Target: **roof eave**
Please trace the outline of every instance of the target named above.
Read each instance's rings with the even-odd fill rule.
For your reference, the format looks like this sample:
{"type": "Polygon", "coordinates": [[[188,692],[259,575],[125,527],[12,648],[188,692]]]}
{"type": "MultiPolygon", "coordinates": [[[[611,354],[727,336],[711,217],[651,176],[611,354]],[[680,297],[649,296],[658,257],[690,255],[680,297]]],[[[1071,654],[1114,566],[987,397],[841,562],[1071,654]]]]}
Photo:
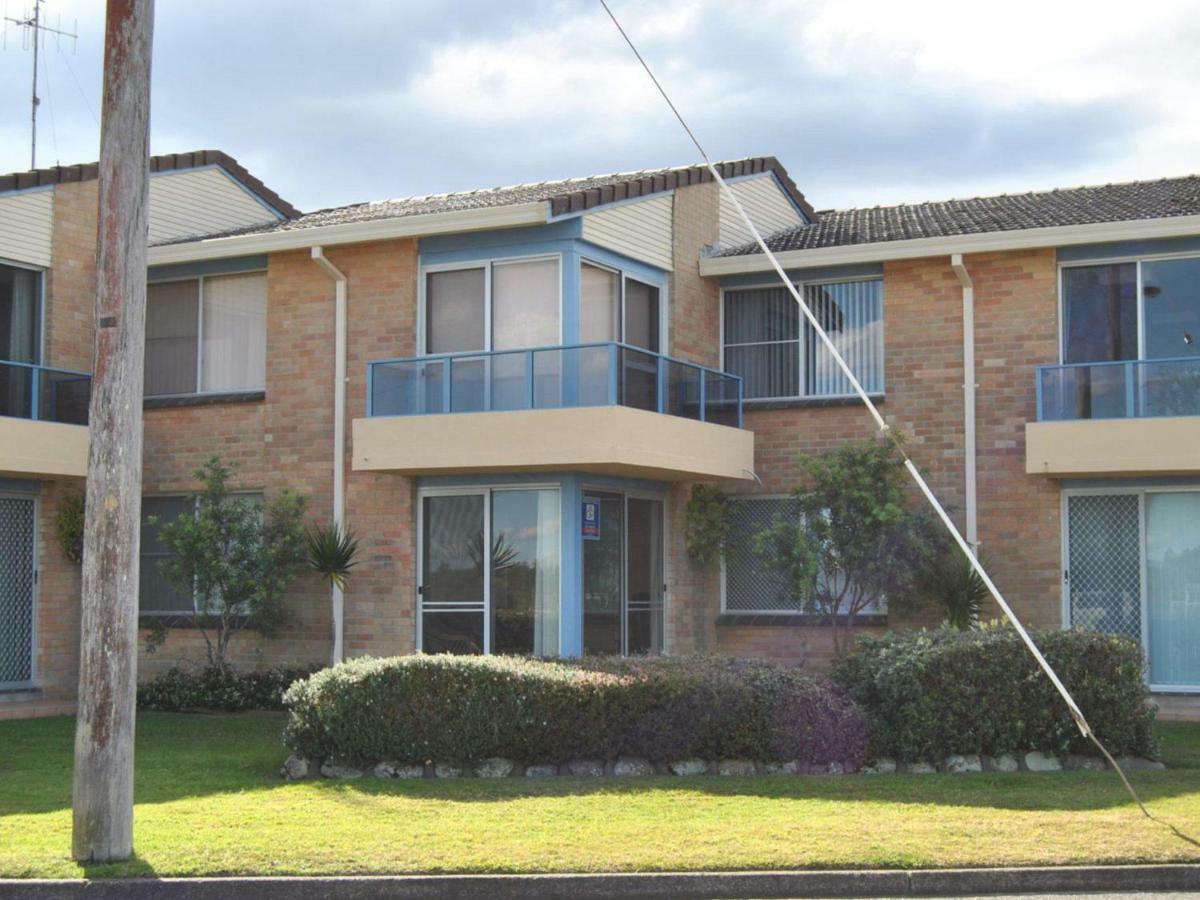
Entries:
{"type": "MultiPolygon", "coordinates": [[[[1200,215],[1172,217],[945,236],[847,245],[835,247],[777,252],[775,256],[783,267],[789,269],[942,256],[954,253],[975,253],[1185,236],[1200,233],[1200,215]]],[[[700,275],[715,276],[770,271],[774,268],[763,253],[755,253],[738,256],[708,257],[700,259],[700,275]]]]}
{"type": "Polygon", "coordinates": [[[400,238],[543,224],[549,219],[549,204],[546,200],[521,204],[397,217],[285,230],[210,238],[149,248],[149,265],[161,265],[300,249],[318,245],[331,246],[400,238]]]}

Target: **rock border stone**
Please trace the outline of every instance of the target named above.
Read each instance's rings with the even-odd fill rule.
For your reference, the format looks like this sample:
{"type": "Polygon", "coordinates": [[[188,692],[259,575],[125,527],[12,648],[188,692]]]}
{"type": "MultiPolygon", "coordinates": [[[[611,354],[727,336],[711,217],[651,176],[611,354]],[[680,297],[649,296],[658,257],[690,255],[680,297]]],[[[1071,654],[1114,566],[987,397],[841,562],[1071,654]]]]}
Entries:
{"type": "MultiPolygon", "coordinates": [[[[662,775],[689,777],[713,775],[722,777],[880,775],[903,774],[915,775],[1031,772],[1048,773],[1067,771],[1104,771],[1109,767],[1102,759],[1074,754],[1058,755],[1043,751],[1029,751],[1018,755],[1009,753],[997,755],[952,754],[937,763],[927,760],[901,761],[883,757],[867,762],[856,770],[842,763],[807,764],[796,761],[760,762],[746,759],[706,760],[695,758],[657,764],[643,758],[620,757],[607,763],[600,760],[573,760],[563,764],[538,764],[527,766],[499,757],[482,760],[473,766],[445,763],[407,764],[385,760],[365,769],[329,761],[319,762],[293,754],[284,762],[279,774],[284,780],[297,781],[319,776],[326,779],[355,780],[369,774],[378,779],[454,779],[466,777],[495,779],[514,778],[542,779],[555,777],[609,778],[634,778],[662,775]]],[[[1122,757],[1117,761],[1125,771],[1149,772],[1166,770],[1164,763],[1139,757],[1122,757]]]]}

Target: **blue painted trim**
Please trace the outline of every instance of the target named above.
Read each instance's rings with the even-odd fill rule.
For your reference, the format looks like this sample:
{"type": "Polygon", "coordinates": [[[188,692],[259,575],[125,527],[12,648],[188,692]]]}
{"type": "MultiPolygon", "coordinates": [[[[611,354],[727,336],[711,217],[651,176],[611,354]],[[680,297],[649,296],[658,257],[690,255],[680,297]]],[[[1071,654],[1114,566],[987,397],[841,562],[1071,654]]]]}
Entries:
{"type": "Polygon", "coordinates": [[[175,280],[196,277],[262,271],[268,269],[268,255],[255,255],[155,266],[149,268],[147,276],[149,282],[175,280]]]}
{"type": "Polygon", "coordinates": [[[0,477],[0,492],[9,493],[19,493],[35,495],[40,494],[41,484],[35,480],[0,477]]]}
{"type": "Polygon", "coordinates": [[[0,198],[4,198],[45,191],[53,191],[57,184],[49,184],[47,185],[40,185],[24,188],[0,192],[0,198]]]}
{"type": "Polygon", "coordinates": [[[561,656],[569,658],[583,656],[583,605],[584,601],[582,551],[582,486],[578,476],[571,475],[563,478],[561,490],[562,508],[561,512],[562,534],[562,547],[560,561],[560,583],[562,587],[560,596],[559,651],[561,656]]]}
{"type": "Polygon", "coordinates": [[[1200,235],[1175,238],[1168,238],[1081,245],[1057,248],[1057,258],[1059,263],[1085,262],[1086,261],[1137,257],[1164,254],[1200,252],[1200,235]]]}
{"type": "Polygon", "coordinates": [[[1200,479],[1194,476],[1160,476],[1158,477],[1121,478],[1092,478],[1062,479],[1062,489],[1088,488],[1107,488],[1122,489],[1168,487],[1189,487],[1193,486],[1200,490],[1200,479]]]}
{"type": "Polygon", "coordinates": [[[562,252],[572,249],[561,243],[578,239],[582,232],[582,224],[574,220],[543,225],[500,229],[424,237],[418,241],[421,266],[519,256],[562,252]]]}
{"type": "MultiPolygon", "coordinates": [[[[851,265],[817,267],[805,269],[789,269],[786,274],[795,282],[811,282],[861,278],[866,279],[883,277],[883,263],[865,263],[851,265]]],[[[723,276],[720,280],[720,287],[738,289],[760,287],[779,287],[780,283],[777,274],[762,272],[723,276]]]]}

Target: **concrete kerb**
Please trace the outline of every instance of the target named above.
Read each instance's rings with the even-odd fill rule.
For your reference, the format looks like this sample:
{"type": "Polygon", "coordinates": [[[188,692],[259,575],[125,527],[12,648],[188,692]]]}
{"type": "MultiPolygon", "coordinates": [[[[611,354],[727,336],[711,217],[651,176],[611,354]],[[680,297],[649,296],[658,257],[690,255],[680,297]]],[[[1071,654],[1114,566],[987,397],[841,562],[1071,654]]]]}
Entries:
{"type": "Polygon", "coordinates": [[[1162,865],[922,870],[805,871],[789,872],[598,874],[320,877],[73,880],[0,880],[0,900],[159,900],[319,900],[436,900],[484,896],[497,900],[538,897],[542,900],[573,900],[685,898],[916,897],[1099,891],[1200,891],[1200,865],[1162,865]]]}

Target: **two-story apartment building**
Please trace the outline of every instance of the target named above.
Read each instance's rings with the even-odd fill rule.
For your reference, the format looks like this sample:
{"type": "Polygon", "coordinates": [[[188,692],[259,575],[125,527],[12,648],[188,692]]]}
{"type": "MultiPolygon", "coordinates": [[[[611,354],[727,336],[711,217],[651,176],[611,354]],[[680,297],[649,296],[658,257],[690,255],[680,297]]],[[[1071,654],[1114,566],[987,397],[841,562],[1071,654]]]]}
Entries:
{"type": "MultiPolygon", "coordinates": [[[[829,639],[747,554],[706,568],[684,552],[685,508],[692,483],[719,482],[735,495],[734,531],[751,533],[785,509],[795,455],[871,434],[872,426],[704,167],[692,166],[363,204],[302,215],[225,155],[209,151],[154,160],[146,353],[144,516],[185,514],[195,466],[216,452],[235,464],[238,489],[268,494],[290,487],[309,495],[315,518],[342,520],[360,536],[361,558],[343,596],[301,576],[292,592],[293,623],[270,641],[247,635],[235,649],[242,664],[314,664],[343,656],[436,651],[539,654],[719,652],[824,664],[829,639]]],[[[1019,613],[1034,625],[1099,627],[1142,639],[1156,691],[1200,690],[1200,317],[1200,178],[888,208],[816,213],[778,162],[769,156],[719,166],[885,414],[969,534],[1019,613]]],[[[69,709],[77,671],[78,573],[53,538],[57,503],[84,475],[96,198],[94,166],[33,171],[0,182],[0,473],[0,716],[69,709]]],[[[149,526],[142,531],[141,615],[178,617],[193,601],[156,575],[163,549],[149,526]]],[[[195,635],[182,628],[140,666],[144,674],[202,654],[195,635]]],[[[872,627],[891,624],[881,602],[872,627]]]]}

